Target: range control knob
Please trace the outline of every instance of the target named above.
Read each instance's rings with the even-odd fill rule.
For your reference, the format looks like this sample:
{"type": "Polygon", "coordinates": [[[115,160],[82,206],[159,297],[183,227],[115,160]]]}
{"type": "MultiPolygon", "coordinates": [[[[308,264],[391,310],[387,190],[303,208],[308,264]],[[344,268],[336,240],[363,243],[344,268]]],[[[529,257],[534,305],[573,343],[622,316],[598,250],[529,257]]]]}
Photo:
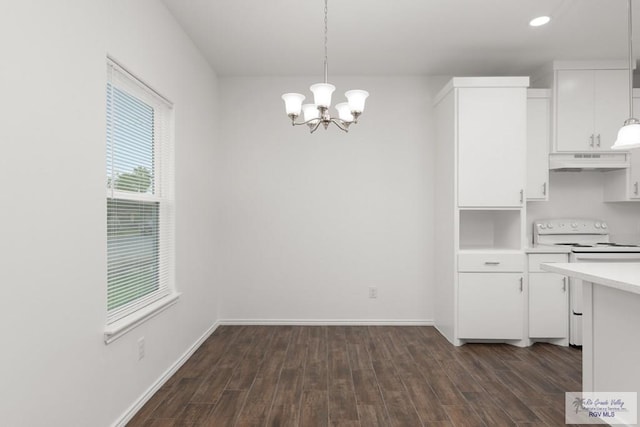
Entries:
{"type": "Polygon", "coordinates": [[[603,229],[606,229],[607,228],[607,224],[603,222],[601,225],[602,230],[603,229]]]}
{"type": "Polygon", "coordinates": [[[579,226],[578,225],[576,222],[573,222],[571,225],[572,228],[575,229],[579,226]]]}
{"type": "Polygon", "coordinates": [[[601,224],[598,222],[596,222],[594,226],[595,226],[596,230],[597,229],[601,228],[601,224]]]}
{"type": "Polygon", "coordinates": [[[547,223],[547,227],[548,229],[552,229],[554,227],[552,223],[547,223]]]}
{"type": "Polygon", "coordinates": [[[539,225],[538,223],[538,227],[541,229],[545,229],[546,228],[545,224],[540,223],[539,225]]]}

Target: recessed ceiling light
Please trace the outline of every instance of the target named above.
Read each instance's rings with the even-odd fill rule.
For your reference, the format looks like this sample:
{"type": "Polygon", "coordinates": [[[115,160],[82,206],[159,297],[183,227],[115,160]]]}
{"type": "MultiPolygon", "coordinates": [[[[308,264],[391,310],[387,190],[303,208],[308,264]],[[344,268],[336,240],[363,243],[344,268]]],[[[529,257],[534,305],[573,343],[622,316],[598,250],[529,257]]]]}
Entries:
{"type": "Polygon", "coordinates": [[[541,16],[531,20],[529,23],[530,26],[535,27],[541,26],[546,24],[551,21],[549,16],[541,16]]]}

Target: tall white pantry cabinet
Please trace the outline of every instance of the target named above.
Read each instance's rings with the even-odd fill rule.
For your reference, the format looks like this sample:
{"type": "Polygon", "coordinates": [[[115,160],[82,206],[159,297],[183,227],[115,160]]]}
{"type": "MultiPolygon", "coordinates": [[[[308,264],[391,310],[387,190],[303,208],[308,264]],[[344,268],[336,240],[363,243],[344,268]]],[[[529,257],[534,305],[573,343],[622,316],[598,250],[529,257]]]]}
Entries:
{"type": "Polygon", "coordinates": [[[527,108],[528,77],[471,77],[452,79],[435,98],[436,128],[436,240],[439,249],[436,254],[436,288],[435,325],[444,336],[455,345],[476,341],[497,340],[519,345],[528,345],[525,320],[527,313],[527,283],[525,272],[525,235],[527,108]]]}

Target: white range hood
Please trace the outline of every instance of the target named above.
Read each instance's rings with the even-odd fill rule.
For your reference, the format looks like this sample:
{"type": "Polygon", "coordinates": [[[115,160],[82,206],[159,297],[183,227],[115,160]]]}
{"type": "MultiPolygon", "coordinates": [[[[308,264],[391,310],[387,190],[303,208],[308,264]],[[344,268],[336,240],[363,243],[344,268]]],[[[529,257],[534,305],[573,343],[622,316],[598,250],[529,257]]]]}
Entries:
{"type": "Polygon", "coordinates": [[[564,171],[571,172],[595,170],[600,171],[607,171],[624,169],[630,167],[630,160],[628,152],[617,152],[613,153],[551,153],[549,156],[549,169],[552,171],[564,171]]]}

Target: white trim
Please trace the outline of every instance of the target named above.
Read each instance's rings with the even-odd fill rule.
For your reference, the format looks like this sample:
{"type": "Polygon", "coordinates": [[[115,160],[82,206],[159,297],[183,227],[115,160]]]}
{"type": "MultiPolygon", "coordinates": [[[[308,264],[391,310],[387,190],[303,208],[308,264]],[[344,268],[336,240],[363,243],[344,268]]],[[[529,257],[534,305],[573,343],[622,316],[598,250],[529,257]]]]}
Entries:
{"type": "Polygon", "coordinates": [[[138,310],[125,317],[107,325],[104,330],[104,343],[108,344],[119,338],[148,320],[152,318],[173,305],[177,303],[180,293],[171,293],[165,297],[138,310]]]}
{"type": "Polygon", "coordinates": [[[131,201],[156,202],[166,202],[166,198],[156,196],[152,194],[131,192],[126,191],[116,190],[113,188],[107,188],[106,191],[107,197],[113,199],[121,199],[131,201]]]}
{"type": "Polygon", "coordinates": [[[537,88],[531,88],[527,89],[527,98],[531,99],[532,98],[541,98],[546,99],[551,97],[551,89],[537,88]]]}
{"type": "Polygon", "coordinates": [[[151,398],[178,370],[195,352],[204,342],[217,328],[221,324],[217,321],[171,366],[133,403],[117,421],[112,424],[112,427],[124,427],[151,398]]]}
{"type": "Polygon", "coordinates": [[[503,77],[453,77],[439,92],[434,98],[433,106],[434,106],[443,100],[450,91],[457,88],[499,88],[503,87],[510,88],[528,88],[530,84],[530,78],[527,76],[507,76],[503,77]]]}
{"type": "Polygon", "coordinates": [[[593,70],[622,69],[626,70],[629,68],[629,64],[627,60],[596,60],[592,61],[574,60],[557,60],[552,62],[554,70],[582,70],[580,69],[593,70]]]}
{"type": "Polygon", "coordinates": [[[434,326],[434,320],[426,319],[408,319],[404,320],[390,319],[302,319],[222,319],[217,322],[221,325],[294,325],[307,326],[305,325],[318,326],[324,325],[331,326],[339,325],[352,326],[434,326]]]}
{"type": "Polygon", "coordinates": [[[165,103],[168,107],[173,108],[173,102],[163,95],[151,85],[146,82],[131,72],[118,61],[111,55],[107,55],[107,63],[112,66],[116,70],[125,75],[143,89],[149,90],[154,95],[161,101],[165,103]]]}

